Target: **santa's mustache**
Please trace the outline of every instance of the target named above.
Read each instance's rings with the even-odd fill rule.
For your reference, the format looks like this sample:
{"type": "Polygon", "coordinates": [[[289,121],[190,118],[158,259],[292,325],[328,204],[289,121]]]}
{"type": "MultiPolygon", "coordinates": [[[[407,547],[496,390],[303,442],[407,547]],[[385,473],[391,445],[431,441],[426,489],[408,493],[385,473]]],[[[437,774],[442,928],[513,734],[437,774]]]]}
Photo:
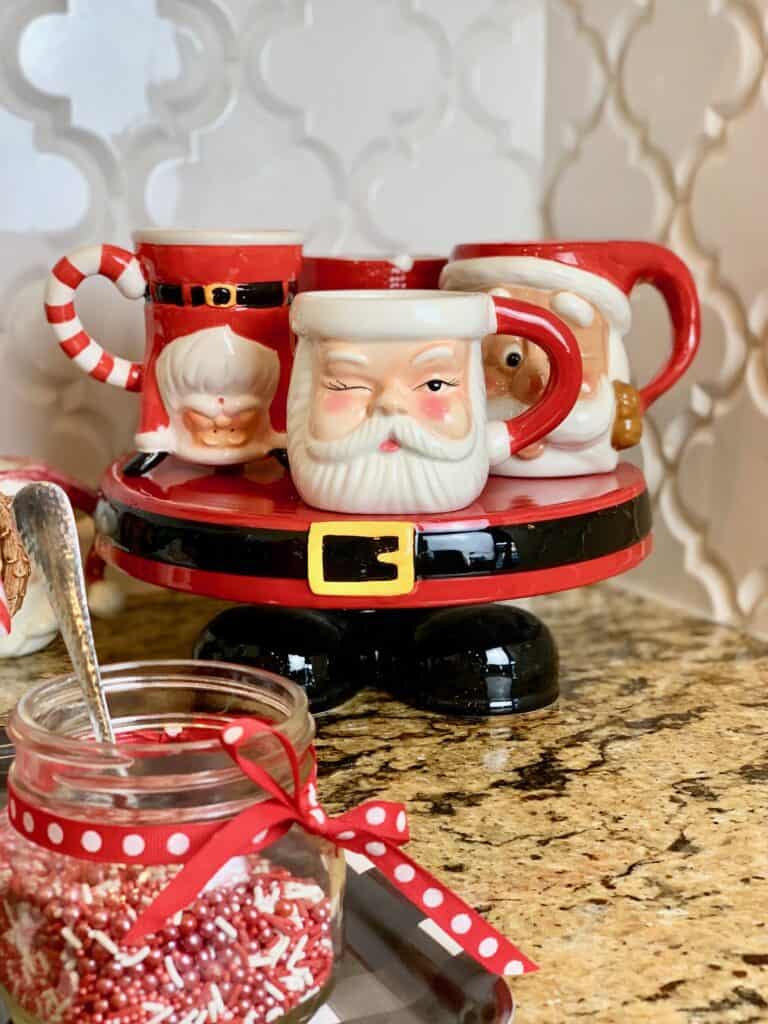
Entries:
{"type": "Polygon", "coordinates": [[[436,460],[457,461],[467,458],[474,448],[476,428],[472,427],[465,438],[454,440],[442,438],[426,430],[410,417],[403,415],[393,416],[374,412],[355,431],[343,438],[331,441],[320,441],[308,435],[305,443],[308,454],[318,461],[333,462],[343,462],[377,451],[382,443],[389,440],[395,440],[402,449],[436,460]]]}

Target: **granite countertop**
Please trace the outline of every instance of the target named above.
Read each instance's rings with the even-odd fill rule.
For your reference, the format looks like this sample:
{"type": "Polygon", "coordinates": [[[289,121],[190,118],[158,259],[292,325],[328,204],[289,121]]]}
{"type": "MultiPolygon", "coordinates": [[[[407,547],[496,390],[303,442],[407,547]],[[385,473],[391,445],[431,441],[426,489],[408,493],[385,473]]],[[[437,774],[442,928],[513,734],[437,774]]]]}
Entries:
{"type": "MultiPolygon", "coordinates": [[[[533,603],[558,638],[562,662],[562,694],[558,708],[518,719],[454,720],[414,710],[371,690],[360,694],[342,709],[318,718],[322,801],[335,813],[374,796],[406,801],[411,814],[411,854],[453,887],[541,965],[538,973],[513,982],[520,1024],[557,1024],[585,1019],[598,1024],[711,1024],[768,1020],[768,646],[731,629],[713,626],[611,588],[598,587],[540,599],[533,603]]],[[[199,629],[222,605],[206,600],[154,593],[132,599],[120,618],[97,624],[97,644],[103,661],[186,656],[199,629]]],[[[35,680],[66,669],[64,650],[59,641],[41,655],[0,663],[0,713],[35,680]]]]}

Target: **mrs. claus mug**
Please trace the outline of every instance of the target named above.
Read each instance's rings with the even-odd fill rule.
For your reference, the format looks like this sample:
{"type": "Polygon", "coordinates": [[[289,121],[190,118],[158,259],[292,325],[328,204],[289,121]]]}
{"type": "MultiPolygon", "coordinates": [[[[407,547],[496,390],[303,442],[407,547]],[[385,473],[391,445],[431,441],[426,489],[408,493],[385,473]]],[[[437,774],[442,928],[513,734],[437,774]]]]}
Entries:
{"type": "Polygon", "coordinates": [[[288,399],[288,451],[293,480],[304,501],[319,508],[348,513],[411,514],[453,511],[471,504],[482,492],[491,464],[499,463],[552,430],[567,414],[579,395],[582,362],[574,334],[552,314],[528,303],[483,295],[413,290],[348,290],[299,293],[291,308],[291,326],[298,338],[288,399]],[[512,419],[488,423],[482,361],[481,338],[495,331],[521,336],[540,346],[548,355],[550,371],[547,385],[538,404],[512,419]]]}
{"type": "Polygon", "coordinates": [[[301,237],[288,231],[228,231],[146,229],[134,234],[135,253],[109,245],[88,246],[60,260],[51,272],[46,291],[46,315],[64,352],[86,373],[100,381],[141,394],[141,416],[135,443],[138,451],[172,453],[190,461],[214,466],[250,461],[284,446],[285,400],[291,363],[288,306],[301,259],[301,237]],[[112,354],[86,333],[75,311],[74,292],[86,277],[107,276],[127,298],[146,298],[146,355],[140,364],[112,354]]]}

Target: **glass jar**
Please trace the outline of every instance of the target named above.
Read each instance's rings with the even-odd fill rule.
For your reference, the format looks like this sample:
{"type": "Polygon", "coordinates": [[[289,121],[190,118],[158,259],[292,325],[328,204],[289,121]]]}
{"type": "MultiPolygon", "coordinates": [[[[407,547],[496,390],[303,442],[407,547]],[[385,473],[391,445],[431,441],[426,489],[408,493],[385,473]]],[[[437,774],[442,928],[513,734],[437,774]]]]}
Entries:
{"type": "MultiPolygon", "coordinates": [[[[20,813],[17,802],[76,825],[78,836],[107,834],[111,825],[139,830],[159,826],[222,823],[269,796],[241,771],[219,743],[219,731],[243,716],[267,720],[289,739],[297,754],[303,784],[312,773],[314,726],[303,690],[278,676],[241,666],[183,661],[108,665],[102,671],[118,743],[95,744],[76,680],[70,675],[39,684],[20,699],[7,728],[17,754],[9,775],[15,829],[5,815],[0,834],[0,996],[5,998],[15,1024],[253,1024],[307,1021],[328,996],[335,959],[340,950],[345,857],[335,846],[294,825],[281,839],[256,853],[232,856],[185,910],[176,913],[138,947],[120,943],[134,920],[181,869],[179,862],[155,865],[82,859],[34,842],[21,833],[43,827],[20,813]]],[[[240,755],[262,767],[289,793],[294,786],[285,753],[274,736],[261,733],[242,745],[240,755]]],[[[56,825],[51,841],[61,842],[61,828],[56,825]]]]}

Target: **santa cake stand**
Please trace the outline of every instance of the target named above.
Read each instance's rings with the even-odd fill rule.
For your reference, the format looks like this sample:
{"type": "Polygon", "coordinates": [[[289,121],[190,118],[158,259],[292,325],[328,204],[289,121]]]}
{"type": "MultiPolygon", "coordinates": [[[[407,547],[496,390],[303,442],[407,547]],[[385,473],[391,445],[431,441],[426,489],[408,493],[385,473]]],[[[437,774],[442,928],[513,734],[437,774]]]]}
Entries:
{"type": "Polygon", "coordinates": [[[305,687],[315,711],[334,706],[367,684],[386,688],[410,703],[451,713],[480,714],[530,711],[550,703],[558,696],[558,652],[548,628],[533,614],[498,603],[582,586],[625,572],[641,562],[651,550],[650,506],[644,476],[633,464],[620,464],[614,472],[586,477],[551,479],[491,478],[478,501],[459,512],[427,516],[379,517],[335,515],[303,505],[284,467],[273,457],[248,466],[214,470],[169,458],[142,476],[130,475],[131,458],[114,462],[104,478],[96,515],[98,552],[105,560],[134,577],[160,586],[243,603],[217,616],[204,630],[196,647],[196,656],[258,665],[291,678],[305,687]]]}

